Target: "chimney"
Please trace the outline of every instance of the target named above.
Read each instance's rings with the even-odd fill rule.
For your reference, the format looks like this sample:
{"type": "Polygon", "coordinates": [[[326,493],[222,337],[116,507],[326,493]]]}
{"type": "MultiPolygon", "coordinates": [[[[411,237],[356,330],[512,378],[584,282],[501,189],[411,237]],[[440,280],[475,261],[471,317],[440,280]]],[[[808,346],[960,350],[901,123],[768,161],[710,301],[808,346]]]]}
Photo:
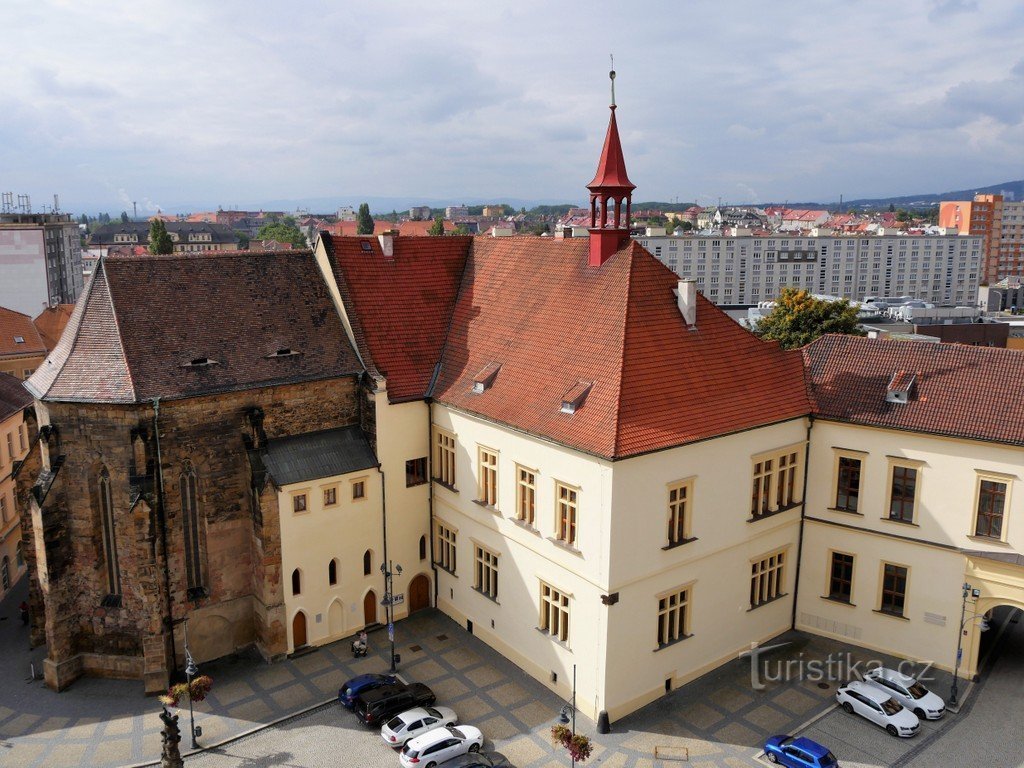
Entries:
{"type": "Polygon", "coordinates": [[[684,320],[692,331],[696,329],[696,294],[697,296],[696,284],[694,280],[680,280],[674,292],[677,298],[677,302],[678,308],[684,320]]]}
{"type": "Polygon", "coordinates": [[[384,257],[394,257],[394,237],[390,234],[380,234],[378,238],[384,257]]]}

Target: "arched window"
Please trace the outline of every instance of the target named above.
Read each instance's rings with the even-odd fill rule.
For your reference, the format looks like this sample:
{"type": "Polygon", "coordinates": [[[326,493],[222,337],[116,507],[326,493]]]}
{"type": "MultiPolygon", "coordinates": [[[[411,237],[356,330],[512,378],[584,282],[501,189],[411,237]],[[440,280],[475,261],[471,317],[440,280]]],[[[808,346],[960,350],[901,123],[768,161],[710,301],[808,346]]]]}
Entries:
{"type": "Polygon", "coordinates": [[[427,555],[427,544],[425,536],[421,536],[419,540],[419,560],[425,560],[427,555]]]}
{"type": "Polygon", "coordinates": [[[203,589],[203,582],[200,555],[200,529],[198,509],[196,473],[190,463],[186,463],[184,470],[180,477],[180,489],[184,540],[185,545],[184,549],[187,584],[189,590],[203,589]]]}
{"type": "Polygon", "coordinates": [[[9,589],[11,584],[10,579],[9,557],[5,554],[2,559],[2,564],[0,564],[0,578],[2,578],[2,588],[5,590],[9,589]]]}
{"type": "Polygon", "coordinates": [[[105,568],[108,595],[120,595],[120,577],[118,557],[115,534],[114,518],[110,478],[109,473],[105,467],[100,472],[98,488],[105,568]]]}
{"type": "Polygon", "coordinates": [[[371,550],[366,550],[363,557],[363,571],[364,575],[370,575],[372,568],[371,566],[372,556],[371,550]]]}
{"type": "Polygon", "coordinates": [[[301,594],[301,574],[299,569],[294,569],[291,576],[292,586],[292,594],[297,595],[301,594]]]}
{"type": "Polygon", "coordinates": [[[337,584],[338,579],[337,574],[337,559],[332,559],[329,564],[328,569],[328,573],[329,585],[333,586],[337,584]]]}
{"type": "Polygon", "coordinates": [[[19,540],[16,545],[16,564],[19,569],[24,565],[23,542],[19,540]]]}

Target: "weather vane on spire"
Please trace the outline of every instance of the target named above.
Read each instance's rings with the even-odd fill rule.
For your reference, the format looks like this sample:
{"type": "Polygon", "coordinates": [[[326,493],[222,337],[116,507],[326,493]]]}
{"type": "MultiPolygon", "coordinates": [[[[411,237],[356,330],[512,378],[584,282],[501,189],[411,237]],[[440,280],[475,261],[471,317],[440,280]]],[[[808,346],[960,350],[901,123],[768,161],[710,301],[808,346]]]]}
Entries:
{"type": "Polygon", "coordinates": [[[615,98],[614,83],[616,75],[614,68],[614,58],[613,54],[610,54],[611,64],[612,69],[609,74],[611,82],[611,107],[615,109],[615,98]]]}

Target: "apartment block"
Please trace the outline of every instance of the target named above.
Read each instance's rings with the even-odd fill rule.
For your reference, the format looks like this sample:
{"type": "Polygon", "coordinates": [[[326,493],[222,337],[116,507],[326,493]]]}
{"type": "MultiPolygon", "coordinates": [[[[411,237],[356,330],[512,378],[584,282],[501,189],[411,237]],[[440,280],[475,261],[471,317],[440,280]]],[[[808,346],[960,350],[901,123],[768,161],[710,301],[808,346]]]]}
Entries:
{"type": "Polygon", "coordinates": [[[1024,203],[1005,200],[1003,195],[979,194],[971,201],[945,201],[940,204],[939,226],[956,227],[961,234],[981,235],[985,240],[985,257],[982,282],[994,283],[1006,277],[1024,275],[1024,254],[1021,249],[1024,242],[1024,203]]]}
{"type": "Polygon", "coordinates": [[[74,304],[83,289],[82,257],[78,224],[66,214],[0,213],[0,272],[3,276],[0,286],[0,305],[34,317],[44,308],[61,303],[74,304]]]}
{"type": "Polygon", "coordinates": [[[937,305],[974,304],[977,300],[982,265],[983,237],[949,235],[793,236],[774,234],[729,236],[716,235],[638,236],[641,245],[681,277],[695,280],[699,290],[714,303],[726,305],[752,305],[775,298],[784,287],[791,287],[858,300],[868,295],[909,295],[937,305]]]}

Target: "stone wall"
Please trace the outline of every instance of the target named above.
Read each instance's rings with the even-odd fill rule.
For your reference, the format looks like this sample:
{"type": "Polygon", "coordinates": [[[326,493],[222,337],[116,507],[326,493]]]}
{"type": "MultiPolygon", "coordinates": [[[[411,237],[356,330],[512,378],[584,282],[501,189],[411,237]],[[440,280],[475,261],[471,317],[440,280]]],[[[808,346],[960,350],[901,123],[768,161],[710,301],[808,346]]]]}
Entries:
{"type": "Polygon", "coordinates": [[[113,406],[95,404],[41,403],[41,420],[55,428],[19,480],[23,526],[33,531],[25,546],[32,569],[33,637],[37,639],[36,614],[42,616],[54,689],[63,687],[80,674],[143,677],[148,692],[166,687],[172,651],[180,667],[184,657],[184,618],[188,618],[189,647],[198,663],[255,643],[271,659],[285,652],[280,540],[275,503],[269,510],[254,496],[246,442],[360,423],[355,377],[268,388],[159,403],[159,441],[155,439],[153,405],[113,406]],[[197,475],[201,562],[205,595],[187,594],[180,476],[189,463],[197,475]],[[121,590],[120,599],[108,596],[98,490],[99,472],[105,467],[111,478],[121,590]],[[34,501],[57,456],[65,457],[41,505],[34,501]],[[253,428],[253,412],[261,413],[261,431],[253,428]],[[158,441],[162,473],[156,472],[158,441]],[[173,640],[166,627],[175,622],[173,640]]]}

